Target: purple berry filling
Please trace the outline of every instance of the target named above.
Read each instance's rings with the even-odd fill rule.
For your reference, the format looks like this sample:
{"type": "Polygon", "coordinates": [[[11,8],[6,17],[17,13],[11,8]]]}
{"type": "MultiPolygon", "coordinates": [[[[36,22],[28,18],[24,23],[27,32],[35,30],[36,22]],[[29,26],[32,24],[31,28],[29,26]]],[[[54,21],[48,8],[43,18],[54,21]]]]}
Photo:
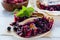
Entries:
{"type": "Polygon", "coordinates": [[[42,18],[37,18],[37,19],[34,19],[34,22],[29,22],[23,25],[20,25],[19,24],[16,26],[17,23],[14,23],[14,26],[13,26],[15,29],[12,29],[16,31],[17,35],[21,36],[21,37],[24,37],[24,38],[29,38],[29,37],[37,36],[38,34],[42,34],[45,33],[51,30],[50,29],[52,28],[52,25],[53,25],[53,20],[51,22],[49,22],[49,19],[46,19],[45,17],[42,17],[42,18]],[[18,27],[16,28],[16,27],[18,27]]]}
{"type": "Polygon", "coordinates": [[[3,0],[4,2],[13,4],[17,3],[21,3],[26,1],[28,0],[3,0]]]}
{"type": "Polygon", "coordinates": [[[39,4],[39,8],[44,10],[55,11],[60,11],[60,5],[59,4],[55,5],[48,5],[46,6],[40,3],[39,4]]]}

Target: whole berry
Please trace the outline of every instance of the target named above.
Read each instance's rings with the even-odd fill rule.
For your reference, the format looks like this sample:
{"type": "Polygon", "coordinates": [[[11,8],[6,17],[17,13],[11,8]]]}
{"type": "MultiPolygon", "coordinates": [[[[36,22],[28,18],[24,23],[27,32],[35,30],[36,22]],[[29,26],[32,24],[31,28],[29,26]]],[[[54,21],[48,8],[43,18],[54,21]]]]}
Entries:
{"type": "Polygon", "coordinates": [[[14,27],[13,30],[16,32],[18,28],[14,27]]]}
{"type": "Polygon", "coordinates": [[[10,31],[11,31],[11,27],[7,27],[7,30],[10,31]]]}

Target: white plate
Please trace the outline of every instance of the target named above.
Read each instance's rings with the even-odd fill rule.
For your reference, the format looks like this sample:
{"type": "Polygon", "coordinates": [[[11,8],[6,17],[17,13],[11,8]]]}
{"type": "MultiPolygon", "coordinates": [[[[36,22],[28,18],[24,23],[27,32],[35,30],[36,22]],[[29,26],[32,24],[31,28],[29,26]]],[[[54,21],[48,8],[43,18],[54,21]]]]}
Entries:
{"type": "Polygon", "coordinates": [[[37,39],[43,37],[49,37],[51,32],[51,30],[47,32],[36,36],[34,37],[29,38],[25,38],[21,37],[14,32],[15,31],[8,32],[6,31],[2,34],[0,35],[5,36],[13,36],[19,39],[24,40],[30,40],[37,39]]]}
{"type": "Polygon", "coordinates": [[[60,11],[54,11],[42,10],[37,7],[36,2],[38,0],[32,0],[34,1],[30,0],[31,5],[36,11],[40,12],[43,11],[41,12],[46,12],[50,15],[60,15],[60,11]]]}
{"type": "MultiPolygon", "coordinates": [[[[43,37],[49,37],[50,34],[52,30],[49,31],[45,33],[37,35],[37,36],[29,38],[23,38],[19,36],[13,31],[13,27],[11,26],[12,29],[11,32],[5,32],[8,30],[4,30],[6,31],[1,35],[8,35],[9,36],[10,35],[20,39],[28,40],[29,39],[30,40],[43,37]]],[[[52,18],[52,17],[48,15],[43,12],[40,12],[46,15],[44,16],[48,17],[52,18]]]]}

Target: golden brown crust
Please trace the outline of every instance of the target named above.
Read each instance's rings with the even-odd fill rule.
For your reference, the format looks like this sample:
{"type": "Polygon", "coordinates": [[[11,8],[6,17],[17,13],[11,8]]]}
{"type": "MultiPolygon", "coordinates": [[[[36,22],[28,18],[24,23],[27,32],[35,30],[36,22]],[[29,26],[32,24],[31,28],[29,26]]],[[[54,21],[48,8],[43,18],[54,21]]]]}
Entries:
{"type": "Polygon", "coordinates": [[[35,12],[37,13],[33,13],[32,16],[42,17],[45,16],[41,13],[35,12]]]}
{"type": "Polygon", "coordinates": [[[14,9],[14,8],[12,4],[4,3],[2,3],[2,6],[6,9],[4,10],[13,11],[14,9]]]}
{"type": "Polygon", "coordinates": [[[37,7],[40,8],[39,2],[40,4],[39,0],[37,0],[36,3],[37,7]]]}

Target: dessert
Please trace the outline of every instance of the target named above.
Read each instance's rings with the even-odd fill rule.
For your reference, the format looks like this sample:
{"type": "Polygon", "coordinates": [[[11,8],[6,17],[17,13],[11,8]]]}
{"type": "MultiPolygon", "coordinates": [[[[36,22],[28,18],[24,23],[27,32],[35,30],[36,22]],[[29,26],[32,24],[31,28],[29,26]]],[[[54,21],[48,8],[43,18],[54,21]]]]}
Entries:
{"type": "Polygon", "coordinates": [[[10,11],[14,11],[16,9],[21,9],[23,5],[24,6],[27,6],[28,4],[28,0],[3,0],[2,5],[6,10],[10,11]]]}
{"type": "Polygon", "coordinates": [[[32,17],[30,18],[24,20],[24,21],[16,23],[17,24],[13,25],[14,26],[12,27],[16,29],[13,29],[16,33],[17,35],[21,37],[28,38],[32,37],[43,34],[51,30],[53,23],[53,19],[51,19],[44,17],[32,17]]]}
{"type": "Polygon", "coordinates": [[[36,4],[37,2],[37,7],[43,10],[55,11],[60,11],[60,0],[37,0],[36,4]]]}
{"type": "Polygon", "coordinates": [[[53,18],[48,17],[42,14],[43,13],[34,12],[34,9],[31,7],[26,8],[26,7],[23,6],[22,9],[16,12],[15,13],[15,21],[11,24],[10,24],[13,28],[14,32],[20,37],[27,38],[34,37],[45,33],[51,30],[52,26],[54,21],[53,18]],[[17,17],[19,19],[16,19],[16,15],[17,17]],[[25,18],[24,19],[24,17],[25,17],[25,18]]]}

